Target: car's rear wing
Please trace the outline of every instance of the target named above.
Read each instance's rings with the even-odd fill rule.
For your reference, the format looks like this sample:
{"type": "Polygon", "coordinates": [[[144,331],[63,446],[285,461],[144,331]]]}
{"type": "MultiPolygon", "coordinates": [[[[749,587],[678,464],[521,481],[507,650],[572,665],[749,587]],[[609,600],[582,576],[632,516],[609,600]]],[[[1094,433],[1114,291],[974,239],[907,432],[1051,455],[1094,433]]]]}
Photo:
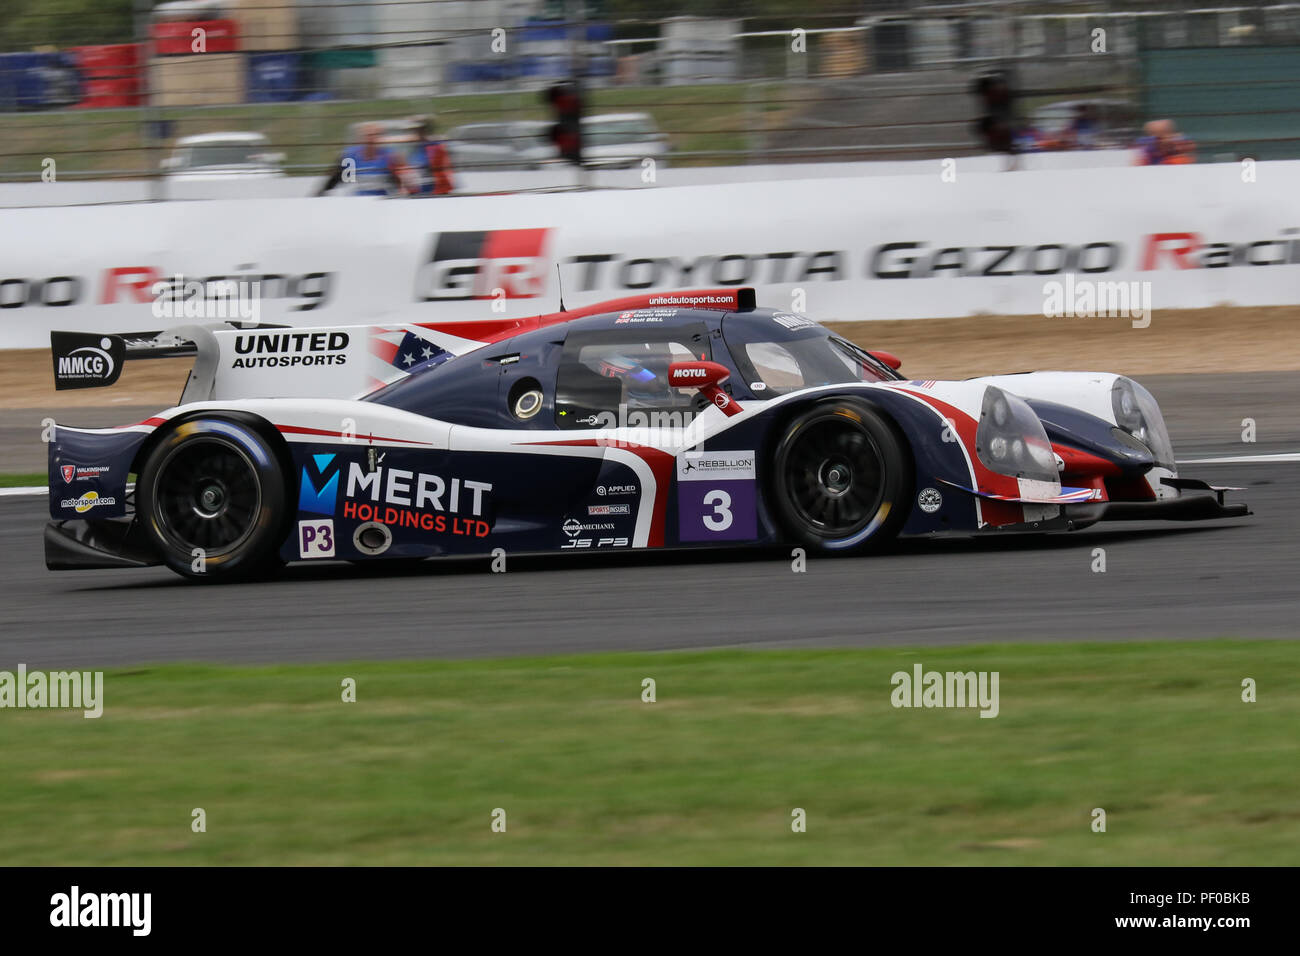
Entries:
{"type": "Polygon", "coordinates": [[[179,403],[246,398],[300,397],[353,398],[451,358],[530,330],[600,313],[672,308],[747,311],[756,307],[753,288],[717,288],[641,294],[549,314],[522,318],[428,322],[426,309],[407,309],[386,324],[310,327],[226,322],[184,326],[163,331],[121,333],[51,332],[51,349],[56,390],[101,387],[116,384],[126,361],[194,356],[194,363],[179,403]]]}
{"type": "Polygon", "coordinates": [[[168,358],[197,354],[197,346],[175,330],[167,332],[144,332],[113,334],[51,331],[51,347],[55,386],[57,390],[110,386],[118,381],[125,361],[146,358],[168,358]]]}
{"type": "Polygon", "coordinates": [[[238,326],[228,323],[179,327],[165,331],[112,334],[52,331],[51,348],[56,389],[104,387],[117,383],[125,363],[137,360],[193,356],[194,362],[178,403],[246,398],[306,397],[329,398],[356,398],[413,372],[482,346],[482,342],[415,325],[300,327],[277,325],[238,326]]]}

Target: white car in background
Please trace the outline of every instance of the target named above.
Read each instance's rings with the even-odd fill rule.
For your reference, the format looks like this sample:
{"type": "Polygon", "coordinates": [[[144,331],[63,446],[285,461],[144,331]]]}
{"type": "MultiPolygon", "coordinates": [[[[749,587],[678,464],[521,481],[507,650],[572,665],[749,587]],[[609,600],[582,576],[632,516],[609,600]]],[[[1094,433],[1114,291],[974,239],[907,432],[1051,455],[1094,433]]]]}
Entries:
{"type": "Polygon", "coordinates": [[[556,159],[556,152],[548,137],[549,123],[542,121],[514,121],[477,123],[460,126],[450,130],[445,140],[455,168],[489,170],[537,168],[542,164],[556,159]]]}
{"type": "MultiPolygon", "coordinates": [[[[515,121],[467,124],[448,131],[447,140],[453,163],[458,169],[477,168],[484,170],[532,169],[560,162],[556,149],[549,139],[550,122],[542,121],[515,121]]],[[[588,168],[628,168],[638,166],[644,158],[652,158],[661,166],[665,163],[669,148],[667,137],[658,128],[653,117],[647,113],[618,113],[587,116],[582,119],[584,163],[588,168]]]]}
{"type": "Polygon", "coordinates": [[[651,158],[661,167],[665,165],[669,148],[667,135],[660,131],[653,117],[647,113],[612,113],[584,117],[582,122],[584,163],[589,167],[610,168],[628,168],[638,166],[644,158],[651,158]]]}
{"type": "Polygon", "coordinates": [[[252,132],[218,132],[181,137],[175,143],[172,154],[162,161],[161,167],[170,179],[194,180],[199,179],[266,178],[283,176],[284,153],[268,152],[269,142],[265,134],[252,132]]]}

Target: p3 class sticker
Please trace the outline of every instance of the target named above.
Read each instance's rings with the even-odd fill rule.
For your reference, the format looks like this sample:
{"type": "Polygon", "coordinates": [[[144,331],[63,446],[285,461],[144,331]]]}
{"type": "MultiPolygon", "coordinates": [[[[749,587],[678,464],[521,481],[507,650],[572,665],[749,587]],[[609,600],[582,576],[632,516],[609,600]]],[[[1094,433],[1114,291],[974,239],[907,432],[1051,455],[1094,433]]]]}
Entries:
{"type": "Polygon", "coordinates": [[[942,495],[938,490],[932,487],[927,487],[918,494],[917,503],[920,509],[927,514],[931,514],[937,511],[942,505],[942,495]]]}
{"type": "Polygon", "coordinates": [[[299,557],[304,559],[317,558],[332,558],[335,554],[333,519],[317,519],[298,522],[299,557]]]}

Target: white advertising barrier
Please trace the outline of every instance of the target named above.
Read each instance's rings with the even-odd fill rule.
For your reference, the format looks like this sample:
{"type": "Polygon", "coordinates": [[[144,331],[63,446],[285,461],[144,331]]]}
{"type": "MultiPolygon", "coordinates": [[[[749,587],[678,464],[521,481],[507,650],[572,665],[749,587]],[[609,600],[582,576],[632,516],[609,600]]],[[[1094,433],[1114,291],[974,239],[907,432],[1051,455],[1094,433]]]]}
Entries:
{"type": "MultiPolygon", "coordinates": [[[[677,167],[663,161],[651,172],[638,163],[627,169],[593,169],[580,176],[574,167],[560,163],[533,170],[456,170],[455,179],[457,193],[469,194],[565,188],[580,186],[620,189],[804,179],[913,175],[934,176],[943,160],[879,160],[855,162],[775,163],[734,166],[677,167]]],[[[0,183],[0,208],[201,199],[290,198],[314,196],[327,179],[324,174],[314,176],[244,177],[172,177],[156,183],[146,180],[67,180],[0,183]]],[[[1020,168],[1026,170],[1132,166],[1136,155],[1129,149],[1030,153],[1019,157],[1020,168]]],[[[1003,156],[983,155],[955,159],[961,172],[998,172],[1007,162],[1003,156]]]]}
{"type": "Polygon", "coordinates": [[[955,182],[917,176],[814,180],[409,201],[344,198],[228,201],[10,210],[0,214],[0,347],[43,347],[51,329],[133,332],[194,323],[202,314],[159,315],[158,282],[173,282],[198,305],[204,293],[231,279],[260,283],[257,320],[298,326],[497,319],[553,311],[558,303],[557,264],[566,304],[576,306],[640,292],[741,285],[757,286],[760,303],[839,320],[1042,313],[1048,283],[1139,282],[1157,316],[1165,308],[1296,303],[1300,295],[1300,162],[1259,163],[1249,183],[1235,165],[958,174],[955,182]]]}

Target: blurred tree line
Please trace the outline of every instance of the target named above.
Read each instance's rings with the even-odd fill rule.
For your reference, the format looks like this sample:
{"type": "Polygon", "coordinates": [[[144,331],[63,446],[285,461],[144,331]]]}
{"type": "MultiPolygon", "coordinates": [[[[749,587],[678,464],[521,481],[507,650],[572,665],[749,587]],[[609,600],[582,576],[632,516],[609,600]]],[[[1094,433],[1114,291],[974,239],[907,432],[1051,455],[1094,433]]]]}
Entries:
{"type": "Polygon", "coordinates": [[[26,51],[45,46],[62,48],[70,46],[129,42],[133,40],[133,0],[4,0],[0,5],[0,52],[26,51]]]}

